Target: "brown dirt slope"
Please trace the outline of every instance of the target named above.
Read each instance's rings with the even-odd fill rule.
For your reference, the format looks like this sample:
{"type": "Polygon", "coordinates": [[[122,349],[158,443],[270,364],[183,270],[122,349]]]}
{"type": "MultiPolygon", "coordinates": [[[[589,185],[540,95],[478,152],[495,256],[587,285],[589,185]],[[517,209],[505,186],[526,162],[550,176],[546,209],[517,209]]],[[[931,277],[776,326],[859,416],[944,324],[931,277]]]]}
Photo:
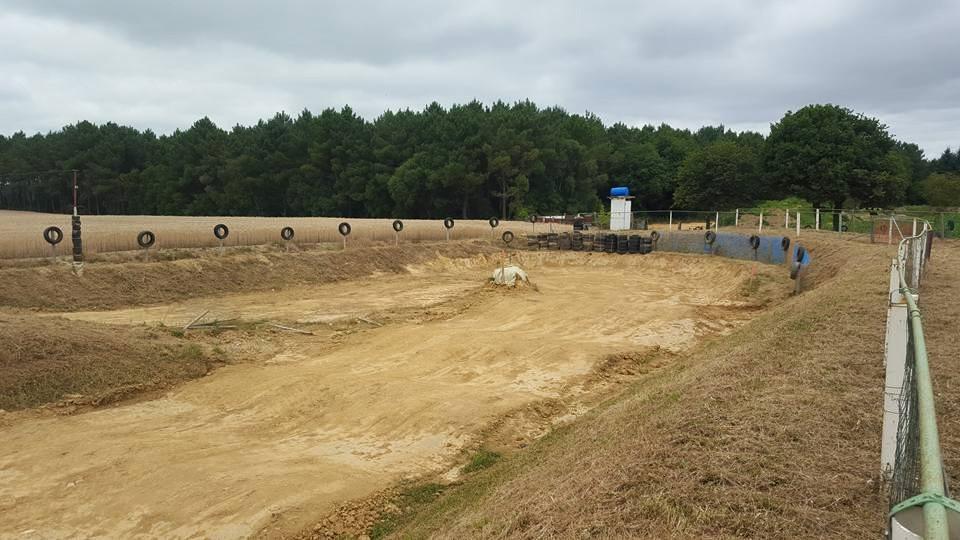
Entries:
{"type": "Polygon", "coordinates": [[[242,291],[247,292],[260,291],[292,285],[309,285],[365,276],[378,272],[402,272],[409,265],[425,262],[439,256],[452,257],[465,257],[497,251],[487,242],[452,242],[448,243],[355,248],[333,251],[304,251],[292,254],[276,249],[239,249],[220,257],[212,249],[197,258],[153,262],[95,263],[86,265],[82,276],[75,276],[68,265],[0,269],[0,306],[62,311],[105,309],[170,302],[198,296],[242,291]]]}
{"type": "MultiPolygon", "coordinates": [[[[876,538],[883,533],[884,499],[877,485],[883,378],[882,355],[890,247],[816,237],[806,242],[817,264],[808,279],[816,288],[771,309],[731,334],[697,346],[675,363],[648,376],[618,398],[462,484],[447,488],[437,501],[424,507],[396,534],[400,537],[469,537],[824,538],[876,538]]],[[[947,377],[943,366],[933,366],[940,379],[940,402],[956,402],[958,377],[947,377]]],[[[955,341],[932,339],[931,347],[943,358],[956,353],[955,341]]],[[[945,443],[955,440],[958,425],[945,428],[945,443]]],[[[948,452],[947,464],[956,472],[956,452],[948,452]]],[[[948,278],[946,273],[930,277],[928,287],[948,278]]],[[[942,332],[931,322],[931,333],[942,332]]]]}
{"type": "Polygon", "coordinates": [[[49,317],[0,314],[0,395],[0,408],[8,411],[32,407],[63,400],[75,405],[100,405],[129,397],[137,393],[165,388],[181,381],[202,376],[220,363],[198,345],[175,339],[155,329],[120,327],[49,317]]]}

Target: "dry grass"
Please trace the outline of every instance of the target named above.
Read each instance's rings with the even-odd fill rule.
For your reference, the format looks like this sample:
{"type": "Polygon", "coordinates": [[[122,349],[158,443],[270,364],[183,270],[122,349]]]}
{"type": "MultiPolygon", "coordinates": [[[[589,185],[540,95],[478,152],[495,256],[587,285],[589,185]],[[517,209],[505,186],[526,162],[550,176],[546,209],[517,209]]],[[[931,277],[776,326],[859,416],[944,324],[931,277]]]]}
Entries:
{"type": "Polygon", "coordinates": [[[404,272],[409,265],[426,262],[439,256],[455,258],[497,252],[487,241],[364,247],[341,250],[311,250],[290,254],[281,249],[265,248],[232,251],[220,257],[215,250],[195,253],[196,257],[170,261],[102,263],[87,264],[82,275],[74,275],[69,265],[61,264],[47,266],[0,269],[0,306],[61,311],[106,309],[177,301],[192,297],[237,292],[254,292],[294,285],[311,285],[367,276],[376,272],[404,272]]]}
{"type": "Polygon", "coordinates": [[[817,264],[808,279],[817,288],[769,310],[729,336],[708,341],[640,381],[620,397],[458,486],[451,487],[435,502],[427,505],[397,536],[460,538],[468,537],[821,538],[876,538],[884,528],[884,499],[877,484],[883,379],[882,363],[889,247],[812,238],[806,242],[817,264]]]}
{"type": "Polygon", "coordinates": [[[223,362],[200,345],[177,339],[157,329],[117,327],[31,315],[0,315],[0,353],[0,409],[17,410],[65,400],[64,405],[100,405],[123,399],[142,392],[162,389],[185,380],[202,376],[223,362]]]}
{"type": "MultiPolygon", "coordinates": [[[[393,219],[246,217],[111,216],[81,216],[85,254],[138,250],[136,238],[139,231],[150,230],[156,234],[156,243],[152,250],[219,246],[219,241],[213,236],[213,226],[222,223],[229,227],[230,233],[223,245],[230,246],[254,246],[282,242],[279,231],[286,226],[294,227],[296,244],[343,244],[337,225],[345,221],[351,224],[353,230],[348,238],[348,245],[366,245],[377,242],[394,243],[393,219]]],[[[49,257],[53,253],[60,257],[70,255],[70,216],[64,215],[6,211],[0,210],[0,259],[49,257]],[[65,238],[54,250],[42,239],[42,231],[53,224],[63,230],[65,238]]],[[[441,220],[404,220],[404,229],[400,235],[400,242],[426,242],[444,240],[447,236],[441,220]]],[[[488,239],[494,236],[486,220],[457,220],[450,234],[450,240],[488,239]]],[[[497,237],[506,229],[518,234],[530,231],[531,223],[509,221],[502,222],[496,230],[497,237]]]]}

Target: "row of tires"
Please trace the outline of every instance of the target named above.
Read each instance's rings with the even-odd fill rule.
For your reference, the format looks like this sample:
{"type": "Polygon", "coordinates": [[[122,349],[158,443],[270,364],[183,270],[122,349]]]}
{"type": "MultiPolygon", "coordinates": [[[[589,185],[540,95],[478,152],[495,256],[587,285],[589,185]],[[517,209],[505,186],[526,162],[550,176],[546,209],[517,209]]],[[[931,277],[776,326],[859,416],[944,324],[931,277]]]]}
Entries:
{"type": "MultiPolygon", "coordinates": [[[[64,239],[63,230],[56,226],[50,226],[43,230],[43,239],[54,247],[64,239]]],[[[146,230],[137,234],[137,244],[142,248],[148,248],[154,245],[156,241],[156,235],[152,231],[146,230]]],[[[228,226],[224,224],[217,224],[213,229],[214,236],[219,240],[224,240],[231,234],[228,226]]],[[[287,225],[280,230],[280,236],[283,241],[291,241],[295,236],[295,230],[287,225]]],[[[338,225],[338,232],[345,237],[351,233],[353,227],[347,222],[343,222],[338,225]]],[[[404,228],[403,222],[398,219],[392,222],[392,229],[399,234],[404,228]]],[[[511,231],[506,231],[500,237],[507,245],[515,238],[511,231]]],[[[446,218],[443,223],[444,227],[449,230],[454,227],[455,221],[451,218],[446,218]]],[[[79,243],[79,226],[77,223],[74,227],[74,244],[79,243]]],[[[491,218],[487,221],[492,228],[496,228],[500,221],[496,218],[491,218]]]]}
{"type": "Polygon", "coordinates": [[[603,234],[585,234],[575,231],[571,233],[546,233],[528,237],[527,244],[528,249],[545,250],[561,250],[584,251],[630,254],[647,254],[653,250],[659,235],[655,230],[648,238],[640,235],[620,235],[611,233],[603,234]]]}

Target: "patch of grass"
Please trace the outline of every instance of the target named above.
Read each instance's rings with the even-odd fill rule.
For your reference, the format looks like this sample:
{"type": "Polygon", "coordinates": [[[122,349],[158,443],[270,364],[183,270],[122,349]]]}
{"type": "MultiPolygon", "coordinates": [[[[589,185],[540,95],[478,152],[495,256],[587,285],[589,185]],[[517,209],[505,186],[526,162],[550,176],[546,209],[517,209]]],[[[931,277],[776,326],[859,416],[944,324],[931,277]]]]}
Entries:
{"type": "Polygon", "coordinates": [[[178,328],[174,328],[169,331],[172,336],[178,338],[183,338],[185,334],[183,329],[178,328]]]}
{"type": "Polygon", "coordinates": [[[442,494],[444,487],[436,483],[426,483],[408,487],[399,494],[397,504],[400,509],[400,513],[385,514],[370,528],[369,537],[374,540],[386,537],[405,524],[424,507],[432,503],[442,494]]]}
{"type": "Polygon", "coordinates": [[[202,360],[205,356],[203,349],[198,344],[189,344],[179,351],[178,358],[179,360],[192,362],[202,360]]]}
{"type": "Polygon", "coordinates": [[[498,453],[483,449],[482,449],[475,453],[474,453],[469,462],[462,468],[462,472],[466,474],[485,469],[493,465],[499,461],[502,456],[498,453]]]}

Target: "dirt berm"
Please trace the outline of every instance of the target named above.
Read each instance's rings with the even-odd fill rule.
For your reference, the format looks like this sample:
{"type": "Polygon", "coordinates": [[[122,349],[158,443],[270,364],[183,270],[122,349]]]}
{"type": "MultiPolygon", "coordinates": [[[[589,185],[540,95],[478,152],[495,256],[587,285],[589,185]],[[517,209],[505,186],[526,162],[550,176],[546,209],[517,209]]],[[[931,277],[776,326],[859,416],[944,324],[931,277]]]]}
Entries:
{"type": "Polygon", "coordinates": [[[74,275],[69,264],[0,269],[0,306],[62,311],[111,309],[121,307],[165,303],[189,298],[243,291],[250,292],[277,289],[293,285],[309,285],[362,277],[379,272],[401,272],[409,265],[422,263],[439,257],[466,257],[499,251],[487,242],[452,242],[445,243],[353,248],[345,250],[307,250],[292,254],[276,248],[238,248],[219,256],[216,250],[195,250],[193,257],[169,261],[112,263],[102,262],[87,264],[80,276],[74,275]]]}
{"type": "MultiPolygon", "coordinates": [[[[878,481],[883,385],[883,349],[890,248],[819,236],[804,241],[814,255],[814,270],[809,277],[814,289],[767,311],[729,335],[710,339],[686,352],[673,365],[650,374],[614,400],[461,483],[425,491],[436,496],[385,518],[372,531],[404,538],[436,537],[585,538],[882,538],[887,508],[878,481]]],[[[946,466],[955,486],[960,465],[960,404],[957,323],[959,313],[955,270],[960,262],[960,245],[939,241],[920,297],[928,332],[946,466]]]]}

